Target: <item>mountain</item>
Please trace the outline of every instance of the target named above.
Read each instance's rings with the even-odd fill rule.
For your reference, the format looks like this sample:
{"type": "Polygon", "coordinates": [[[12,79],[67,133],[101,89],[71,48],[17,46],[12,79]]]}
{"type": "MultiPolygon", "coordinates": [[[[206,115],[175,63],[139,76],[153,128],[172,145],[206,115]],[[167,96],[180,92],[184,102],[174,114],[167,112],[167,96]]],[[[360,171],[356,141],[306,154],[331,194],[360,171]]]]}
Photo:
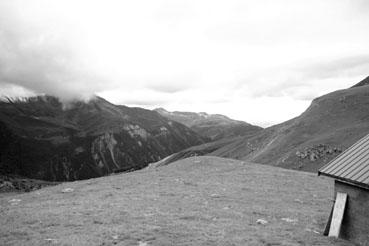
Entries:
{"type": "Polygon", "coordinates": [[[218,141],[189,148],[167,158],[165,162],[161,162],[160,165],[165,165],[173,160],[177,160],[185,157],[197,155],[210,155],[233,158],[292,169],[296,169],[315,172],[323,165],[335,157],[369,132],[369,87],[368,78],[359,83],[355,86],[347,89],[336,91],[320,97],[313,100],[309,108],[299,116],[283,123],[267,128],[251,136],[236,138],[224,142],[218,141]]]}
{"type": "Polygon", "coordinates": [[[352,87],[358,87],[366,85],[369,85],[369,76],[367,77],[366,78],[355,85],[352,87]]]}
{"type": "Polygon", "coordinates": [[[170,112],[162,108],[158,108],[154,110],[163,116],[169,119],[174,121],[179,122],[185,125],[202,136],[212,141],[238,136],[250,135],[263,129],[261,127],[252,125],[248,123],[231,119],[223,115],[217,114],[208,114],[203,112],[199,113],[189,112],[180,112],[178,111],[170,112]]]}
{"type": "Polygon", "coordinates": [[[0,174],[14,174],[36,179],[55,181],[67,181],[101,176],[114,172],[133,170],[143,168],[149,163],[157,161],[166,156],[191,146],[200,144],[204,142],[200,136],[182,124],[166,119],[156,112],[139,108],[133,108],[112,104],[100,97],[95,97],[88,102],[76,101],[64,106],[56,97],[46,96],[41,96],[20,100],[11,100],[0,102],[0,174]]]}

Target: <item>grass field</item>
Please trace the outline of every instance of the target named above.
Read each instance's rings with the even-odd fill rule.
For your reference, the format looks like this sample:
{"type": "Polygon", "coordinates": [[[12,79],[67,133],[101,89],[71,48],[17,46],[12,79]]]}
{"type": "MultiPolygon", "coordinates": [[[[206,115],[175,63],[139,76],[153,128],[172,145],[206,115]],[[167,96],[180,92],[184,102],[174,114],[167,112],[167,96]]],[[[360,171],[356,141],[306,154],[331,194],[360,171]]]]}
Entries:
{"type": "Polygon", "coordinates": [[[167,166],[88,180],[62,184],[23,194],[8,194],[0,196],[0,245],[135,245],[139,246],[158,245],[292,245],[352,245],[346,241],[330,239],[321,235],[332,204],[333,180],[324,179],[311,173],[299,172],[215,157],[194,157],[177,162],[167,166]]]}

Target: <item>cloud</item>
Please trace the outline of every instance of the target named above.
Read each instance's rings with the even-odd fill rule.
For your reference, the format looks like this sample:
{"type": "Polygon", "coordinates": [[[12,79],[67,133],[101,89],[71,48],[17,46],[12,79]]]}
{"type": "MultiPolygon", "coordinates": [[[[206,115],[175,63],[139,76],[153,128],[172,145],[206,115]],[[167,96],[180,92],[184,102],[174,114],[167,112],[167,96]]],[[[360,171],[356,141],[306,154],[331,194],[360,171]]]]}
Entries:
{"type": "Polygon", "coordinates": [[[67,100],[73,98],[87,97],[96,93],[115,103],[151,107],[164,106],[173,111],[183,109],[216,113],[231,113],[234,118],[257,122],[275,122],[298,114],[311,99],[336,89],[346,88],[368,75],[369,36],[368,32],[369,18],[366,10],[368,1],[272,0],[249,1],[245,0],[231,0],[227,1],[207,0],[190,1],[184,0],[140,0],[136,1],[100,0],[5,0],[0,2],[0,94],[20,94],[45,93],[55,95],[67,100]],[[290,112],[284,107],[292,104],[297,105],[290,112]],[[265,109],[272,120],[265,119],[265,109]],[[269,112],[271,108],[276,112],[269,112]]]}
{"type": "Polygon", "coordinates": [[[355,12],[359,12],[360,14],[360,12],[364,14],[367,14],[367,12],[369,9],[369,2],[366,0],[357,0],[355,1],[350,1],[353,6],[353,10],[354,8],[355,12]]]}
{"type": "Polygon", "coordinates": [[[146,84],[145,82],[142,86],[148,89],[152,90],[156,92],[171,93],[176,93],[198,87],[194,83],[198,79],[194,76],[183,75],[181,76],[176,76],[168,77],[164,76],[161,80],[153,78],[149,79],[146,84]]]}
{"type": "Polygon", "coordinates": [[[302,65],[296,69],[302,74],[304,80],[313,79],[324,79],[334,77],[339,77],[344,76],[348,77],[357,74],[366,74],[369,70],[369,54],[360,54],[362,55],[351,56],[339,58],[322,62],[323,61],[317,61],[306,65],[302,65]]]}
{"type": "Polygon", "coordinates": [[[35,93],[26,89],[23,87],[12,84],[7,84],[1,83],[0,98],[0,100],[4,99],[6,97],[10,98],[27,97],[35,96],[35,93]]]}
{"type": "Polygon", "coordinates": [[[124,88],[118,88],[111,90],[106,90],[98,93],[98,95],[104,98],[109,98],[110,101],[117,104],[124,105],[143,107],[152,108],[158,107],[160,105],[164,105],[168,103],[174,99],[172,94],[164,92],[161,92],[149,89],[143,88],[133,89],[127,90],[124,88]]]}
{"type": "Polygon", "coordinates": [[[298,63],[281,67],[277,67],[247,76],[239,81],[236,87],[240,92],[240,94],[255,98],[262,97],[290,97],[297,100],[310,100],[329,92],[338,89],[348,88],[365,77],[366,77],[369,70],[369,55],[365,54],[349,56],[335,58],[327,58],[318,60],[314,59],[309,61],[302,61],[298,63]]]}
{"type": "Polygon", "coordinates": [[[76,51],[72,45],[59,34],[25,23],[25,20],[17,19],[13,10],[6,5],[2,5],[0,9],[1,20],[0,25],[0,86],[4,87],[8,84],[11,84],[23,87],[35,93],[42,93],[54,95],[67,100],[74,98],[87,97],[91,95],[96,91],[103,89],[106,85],[106,79],[96,73],[84,62],[78,59],[76,51]]]}

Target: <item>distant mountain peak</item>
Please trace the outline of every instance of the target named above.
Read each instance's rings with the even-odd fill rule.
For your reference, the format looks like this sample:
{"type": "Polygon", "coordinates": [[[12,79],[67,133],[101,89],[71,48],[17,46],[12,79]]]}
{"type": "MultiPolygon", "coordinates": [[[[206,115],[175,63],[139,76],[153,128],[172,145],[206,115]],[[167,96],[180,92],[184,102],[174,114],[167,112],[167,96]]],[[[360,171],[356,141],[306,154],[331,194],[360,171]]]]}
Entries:
{"type": "Polygon", "coordinates": [[[170,112],[162,108],[158,108],[154,110],[166,118],[171,120],[176,121],[185,125],[189,127],[196,132],[202,136],[211,140],[217,140],[222,138],[226,138],[250,134],[261,130],[263,128],[256,126],[252,125],[248,123],[241,121],[234,120],[226,116],[219,114],[209,114],[205,112],[201,112],[197,113],[193,112],[186,112],[176,111],[170,112]]]}
{"type": "Polygon", "coordinates": [[[157,108],[155,108],[154,111],[159,112],[165,113],[169,113],[170,112],[165,109],[161,107],[157,108]]]}

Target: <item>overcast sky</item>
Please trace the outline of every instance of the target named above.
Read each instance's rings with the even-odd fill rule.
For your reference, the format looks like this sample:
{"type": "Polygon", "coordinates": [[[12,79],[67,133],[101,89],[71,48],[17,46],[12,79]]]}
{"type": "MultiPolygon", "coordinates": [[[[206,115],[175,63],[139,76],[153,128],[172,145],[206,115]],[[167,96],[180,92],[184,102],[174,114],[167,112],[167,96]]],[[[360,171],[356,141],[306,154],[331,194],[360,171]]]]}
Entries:
{"type": "Polygon", "coordinates": [[[168,110],[201,111],[224,114],[234,118],[263,126],[267,126],[287,120],[300,114],[307,108],[313,98],[335,90],[349,87],[369,75],[369,0],[260,0],[256,1],[236,0],[182,0],[93,1],[59,0],[0,0],[0,95],[21,96],[44,93],[58,96],[65,100],[88,97],[96,93],[114,103],[148,108],[163,107],[168,110]]]}

